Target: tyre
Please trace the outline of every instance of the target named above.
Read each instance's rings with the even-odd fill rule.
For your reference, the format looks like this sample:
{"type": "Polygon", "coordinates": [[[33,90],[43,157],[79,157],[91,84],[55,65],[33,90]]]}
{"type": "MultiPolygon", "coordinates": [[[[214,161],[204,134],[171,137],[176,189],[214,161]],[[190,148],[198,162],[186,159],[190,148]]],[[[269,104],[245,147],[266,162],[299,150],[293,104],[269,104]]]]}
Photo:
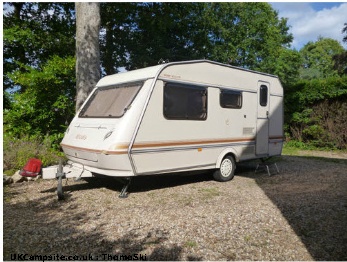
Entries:
{"type": "Polygon", "coordinates": [[[221,182],[225,182],[233,179],[236,167],[235,161],[233,157],[231,156],[226,156],[222,161],[219,169],[216,170],[213,174],[213,178],[217,181],[221,182]]]}

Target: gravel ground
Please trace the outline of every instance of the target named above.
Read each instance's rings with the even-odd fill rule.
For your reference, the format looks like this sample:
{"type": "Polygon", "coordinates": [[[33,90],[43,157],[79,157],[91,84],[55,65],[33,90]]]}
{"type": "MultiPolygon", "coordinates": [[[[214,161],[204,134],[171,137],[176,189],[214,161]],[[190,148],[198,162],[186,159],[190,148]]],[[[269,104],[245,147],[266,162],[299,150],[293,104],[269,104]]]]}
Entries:
{"type": "Polygon", "coordinates": [[[26,254],[36,256],[45,255],[57,261],[57,255],[70,256],[78,255],[83,259],[113,260],[124,258],[116,255],[130,255],[134,258],[152,260],[329,260],[347,260],[347,155],[330,155],[317,157],[285,156],[276,159],[281,174],[269,176],[264,172],[254,172],[257,162],[247,162],[238,165],[235,178],[231,182],[221,183],[213,181],[209,173],[141,177],[135,179],[129,189],[130,193],[128,199],[118,199],[121,183],[110,179],[96,179],[76,182],[70,179],[64,187],[66,197],[65,201],[58,201],[56,193],[56,181],[48,180],[13,184],[4,188],[3,220],[4,227],[3,240],[4,260],[19,259],[18,254],[26,254]]]}

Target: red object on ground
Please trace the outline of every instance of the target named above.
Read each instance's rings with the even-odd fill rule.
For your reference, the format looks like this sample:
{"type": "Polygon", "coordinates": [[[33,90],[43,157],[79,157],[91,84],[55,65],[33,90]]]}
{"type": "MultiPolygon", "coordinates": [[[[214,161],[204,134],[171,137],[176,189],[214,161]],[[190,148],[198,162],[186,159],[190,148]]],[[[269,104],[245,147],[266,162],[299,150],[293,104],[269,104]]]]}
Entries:
{"type": "Polygon", "coordinates": [[[26,177],[35,177],[41,172],[41,168],[42,164],[41,160],[33,158],[32,158],[28,160],[28,161],[22,170],[20,171],[20,175],[26,177]]]}

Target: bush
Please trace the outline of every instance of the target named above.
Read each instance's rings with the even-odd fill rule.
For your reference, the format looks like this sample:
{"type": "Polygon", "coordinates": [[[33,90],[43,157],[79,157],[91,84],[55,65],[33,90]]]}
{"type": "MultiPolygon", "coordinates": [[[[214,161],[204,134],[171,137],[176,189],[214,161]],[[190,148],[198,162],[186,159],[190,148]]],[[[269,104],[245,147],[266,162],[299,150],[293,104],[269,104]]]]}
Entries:
{"type": "Polygon", "coordinates": [[[346,127],[347,117],[347,77],[332,77],[332,78],[308,80],[301,80],[293,85],[285,89],[285,131],[289,138],[301,142],[305,143],[311,147],[319,148],[340,149],[347,149],[347,131],[346,127]]]}
{"type": "Polygon", "coordinates": [[[12,175],[16,171],[22,169],[27,162],[31,158],[37,158],[41,160],[43,164],[43,167],[58,164],[61,157],[63,157],[63,153],[59,151],[52,148],[52,138],[48,136],[44,137],[43,139],[39,137],[30,137],[26,136],[19,139],[7,136],[4,136],[3,150],[3,170],[5,174],[12,175]]]}

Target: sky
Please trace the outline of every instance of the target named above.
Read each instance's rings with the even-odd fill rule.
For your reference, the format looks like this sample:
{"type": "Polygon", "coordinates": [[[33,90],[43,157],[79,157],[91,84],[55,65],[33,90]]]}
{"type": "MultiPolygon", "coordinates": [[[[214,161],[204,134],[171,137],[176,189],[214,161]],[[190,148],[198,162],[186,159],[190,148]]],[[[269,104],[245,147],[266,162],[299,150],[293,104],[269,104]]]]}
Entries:
{"type": "Polygon", "coordinates": [[[347,43],[343,43],[342,38],[346,35],[341,33],[345,23],[347,23],[347,2],[269,2],[275,10],[279,12],[279,17],[283,17],[288,18],[287,24],[290,26],[290,33],[292,33],[294,38],[292,44],[292,48],[299,50],[307,43],[310,41],[315,42],[320,37],[331,38],[339,41],[342,46],[347,50],[347,43]]]}

